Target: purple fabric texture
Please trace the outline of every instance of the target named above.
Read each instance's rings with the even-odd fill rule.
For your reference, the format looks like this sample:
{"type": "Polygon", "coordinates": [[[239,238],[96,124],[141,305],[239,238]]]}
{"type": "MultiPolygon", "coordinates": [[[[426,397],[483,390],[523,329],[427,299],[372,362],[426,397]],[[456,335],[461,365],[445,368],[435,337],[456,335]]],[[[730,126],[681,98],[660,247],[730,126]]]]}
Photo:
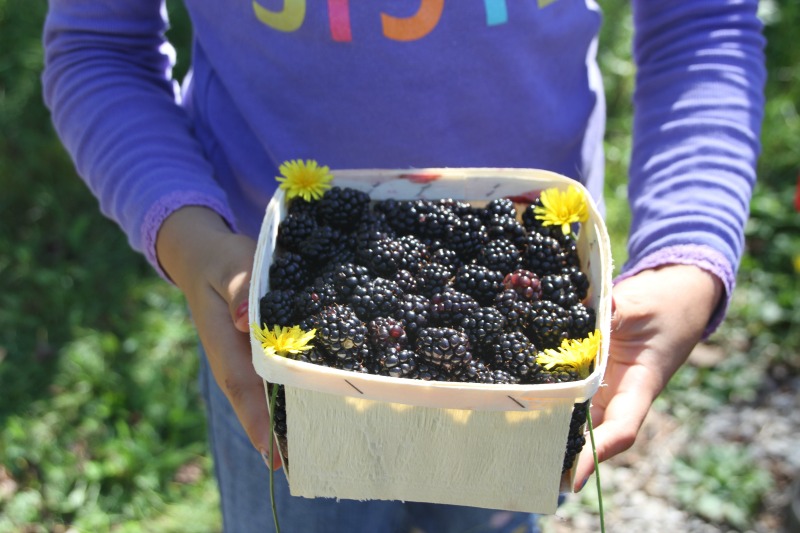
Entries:
{"type": "MultiPolygon", "coordinates": [[[[559,0],[540,9],[537,2],[509,3],[507,10],[496,9],[502,2],[446,2],[441,11],[421,9],[428,2],[382,3],[287,2],[283,12],[271,11],[265,1],[231,5],[210,0],[185,0],[194,25],[193,74],[182,99],[170,74],[174,53],[164,37],[167,25],[163,0],[51,0],[45,30],[44,96],[60,136],[104,213],[120,225],[134,247],[159,269],[153,246],[159,225],[175,208],[199,204],[212,208],[242,233],[255,237],[282,161],[310,157],[334,168],[512,167],[548,169],[582,181],[598,200],[603,190],[604,94],[595,56],[601,12],[592,0],[559,0]]],[[[761,28],[755,0],[688,0],[671,2],[633,1],[637,82],[629,195],[633,217],[625,275],[669,256],[667,251],[693,245],[692,254],[678,254],[681,262],[718,266],[727,288],[738,267],[759,146],[765,74],[761,28]]]]}

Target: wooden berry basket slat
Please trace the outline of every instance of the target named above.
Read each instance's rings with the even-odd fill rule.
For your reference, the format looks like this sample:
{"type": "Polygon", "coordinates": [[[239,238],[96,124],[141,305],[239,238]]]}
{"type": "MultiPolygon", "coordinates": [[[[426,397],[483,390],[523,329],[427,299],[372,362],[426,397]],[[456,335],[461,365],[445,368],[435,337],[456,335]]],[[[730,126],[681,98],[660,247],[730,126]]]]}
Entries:
{"type": "MultiPolygon", "coordinates": [[[[606,366],[611,308],[611,261],[609,241],[605,225],[590,195],[581,187],[588,201],[589,220],[581,225],[577,244],[582,268],[591,282],[587,305],[594,308],[602,340],[591,376],[581,381],[542,385],[505,385],[434,382],[353,373],[280,357],[266,357],[259,341],[251,334],[253,366],[266,383],[285,384],[291,466],[285,470],[293,496],[422,501],[548,514],[555,512],[559,491],[570,490],[572,473],[561,474],[561,470],[573,404],[589,400],[600,385],[606,366]]],[[[504,197],[534,197],[540,189],[580,185],[565,177],[539,169],[470,169],[372,170],[334,170],[334,185],[359,189],[369,193],[372,199],[454,199],[478,202],[504,197]]],[[[261,325],[259,301],[269,288],[269,271],[280,222],[288,209],[281,189],[269,202],[259,237],[250,292],[250,322],[261,325]]]]}

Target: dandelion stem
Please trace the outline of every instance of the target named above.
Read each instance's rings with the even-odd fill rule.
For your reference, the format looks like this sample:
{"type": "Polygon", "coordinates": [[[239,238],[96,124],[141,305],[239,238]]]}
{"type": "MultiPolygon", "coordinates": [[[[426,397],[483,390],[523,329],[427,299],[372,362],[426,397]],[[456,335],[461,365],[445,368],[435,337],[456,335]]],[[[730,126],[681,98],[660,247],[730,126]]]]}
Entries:
{"type": "Polygon", "coordinates": [[[590,409],[591,407],[591,401],[586,403],[587,424],[589,431],[592,448],[595,470],[596,483],[598,499],[601,533],[605,533],[604,512],[599,468],[599,464],[596,447],[593,430],[593,426],[590,409]]]}
{"type": "MultiPolygon", "coordinates": [[[[270,395],[270,425],[271,429],[270,436],[270,461],[273,460],[275,452],[275,442],[274,438],[275,432],[275,411],[279,386],[278,384],[272,384],[272,389],[270,395]]],[[[274,470],[270,464],[269,467],[270,497],[272,510],[276,533],[280,533],[281,531],[279,524],[275,498],[274,481],[274,470]]]]}

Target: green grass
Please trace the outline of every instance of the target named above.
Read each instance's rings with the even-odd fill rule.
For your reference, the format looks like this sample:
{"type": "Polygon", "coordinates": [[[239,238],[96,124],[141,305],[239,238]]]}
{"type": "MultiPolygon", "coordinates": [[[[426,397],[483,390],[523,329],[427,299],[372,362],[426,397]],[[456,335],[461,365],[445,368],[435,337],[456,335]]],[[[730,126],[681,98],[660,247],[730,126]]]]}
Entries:
{"type": "MultiPolygon", "coordinates": [[[[42,63],[40,37],[45,8],[44,2],[0,0],[0,181],[0,511],[0,531],[107,531],[219,531],[220,520],[205,434],[205,423],[196,385],[196,340],[179,292],[156,277],[142,258],[131,251],[121,231],[99,214],[97,204],[84,187],[54,135],[41,100],[39,78],[42,63]]],[[[789,0],[761,3],[771,22],[767,29],[770,78],[759,183],[747,231],[748,247],[728,322],[712,340],[734,355],[717,369],[685,368],[677,375],[658,405],[677,414],[700,407],[710,413],[721,404],[751,401],[763,383],[762,375],[777,366],[796,376],[800,362],[800,302],[800,289],[792,261],[800,252],[800,218],[790,205],[800,164],[800,53],[794,34],[800,20],[800,4],[789,0]]],[[[627,216],[625,182],[630,151],[632,64],[629,51],[631,28],[627,1],[603,1],[606,13],[600,56],[605,75],[609,115],[606,143],[608,222],[617,269],[624,263],[627,216]]],[[[749,477],[741,449],[727,454],[688,454],[682,458],[682,477],[725,478],[725,471],[752,480],[742,516],[713,518],[746,525],[757,511],[762,479],[749,477]]],[[[187,58],[188,24],[179,4],[170,2],[180,58],[187,58]]],[[[735,487],[707,482],[702,490],[711,498],[728,498],[735,487]]],[[[179,76],[187,67],[184,59],[177,70],[179,76]]]]}

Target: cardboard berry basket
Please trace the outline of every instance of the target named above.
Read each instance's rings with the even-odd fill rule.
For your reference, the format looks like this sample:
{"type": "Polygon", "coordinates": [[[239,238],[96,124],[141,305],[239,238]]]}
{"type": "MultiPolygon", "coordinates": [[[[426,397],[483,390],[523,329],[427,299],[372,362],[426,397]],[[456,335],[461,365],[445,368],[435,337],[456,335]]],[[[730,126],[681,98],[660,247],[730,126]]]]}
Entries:
{"type": "MultiPolygon", "coordinates": [[[[601,383],[607,360],[610,317],[611,264],[609,240],[603,220],[588,193],[582,189],[588,201],[589,220],[581,224],[577,245],[582,269],[592,283],[585,304],[594,308],[602,340],[591,375],[582,381],[541,385],[506,385],[435,382],[362,374],[324,367],[287,358],[266,356],[258,340],[251,334],[253,365],[266,384],[284,384],[286,393],[287,441],[280,451],[290,461],[284,470],[293,495],[305,497],[330,497],[361,500],[397,500],[432,502],[547,514],[555,512],[559,493],[571,488],[572,472],[561,473],[573,405],[590,399],[601,383]]],[[[553,187],[564,189],[577,182],[551,172],[527,169],[455,169],[333,171],[334,185],[367,191],[372,199],[454,199],[482,203],[500,197],[535,198],[540,190],[553,187]]],[[[261,325],[259,301],[269,288],[269,275],[279,224],[288,211],[283,191],[278,190],[268,205],[259,238],[250,293],[250,322],[261,325]]]]}

